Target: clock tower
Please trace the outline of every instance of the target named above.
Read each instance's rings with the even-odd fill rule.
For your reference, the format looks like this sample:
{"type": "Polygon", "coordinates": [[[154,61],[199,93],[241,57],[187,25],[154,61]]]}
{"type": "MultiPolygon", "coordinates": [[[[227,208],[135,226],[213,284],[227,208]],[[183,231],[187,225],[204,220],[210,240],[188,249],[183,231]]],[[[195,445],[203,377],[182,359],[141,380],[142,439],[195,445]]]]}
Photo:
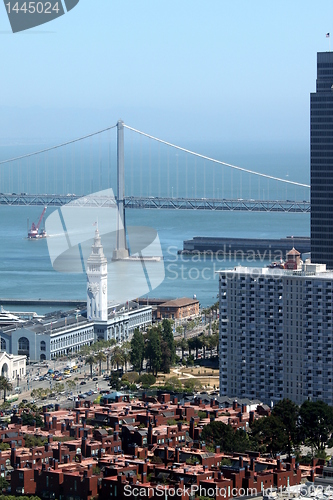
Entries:
{"type": "Polygon", "coordinates": [[[87,319],[103,321],[107,321],[108,317],[107,296],[107,259],[104,255],[98,228],[95,232],[94,243],[92,246],[92,252],[87,261],[87,319]]]}

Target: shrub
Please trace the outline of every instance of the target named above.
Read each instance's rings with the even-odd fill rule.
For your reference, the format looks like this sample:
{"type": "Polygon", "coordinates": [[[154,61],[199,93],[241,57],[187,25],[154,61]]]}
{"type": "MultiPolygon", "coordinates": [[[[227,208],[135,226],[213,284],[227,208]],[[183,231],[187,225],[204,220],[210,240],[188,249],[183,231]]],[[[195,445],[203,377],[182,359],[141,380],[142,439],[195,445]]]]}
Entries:
{"type": "Polygon", "coordinates": [[[127,372],[129,373],[125,373],[122,377],[122,382],[129,382],[130,384],[134,384],[138,382],[139,378],[139,374],[136,372],[127,372]]]}
{"type": "Polygon", "coordinates": [[[139,377],[138,381],[142,383],[143,388],[148,388],[154,384],[156,383],[156,378],[154,375],[150,374],[143,374],[139,377]]]}

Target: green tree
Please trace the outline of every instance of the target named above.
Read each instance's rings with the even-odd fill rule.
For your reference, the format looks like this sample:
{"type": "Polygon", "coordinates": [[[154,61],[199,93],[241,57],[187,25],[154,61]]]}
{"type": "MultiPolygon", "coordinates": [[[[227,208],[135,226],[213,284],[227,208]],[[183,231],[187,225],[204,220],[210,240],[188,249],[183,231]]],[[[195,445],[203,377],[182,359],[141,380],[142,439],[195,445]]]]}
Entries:
{"type": "Polygon", "coordinates": [[[162,338],[160,341],[161,352],[163,353],[163,356],[161,356],[160,370],[164,373],[170,373],[171,363],[171,359],[172,355],[168,344],[162,338]]]}
{"type": "Polygon", "coordinates": [[[299,411],[300,421],[300,428],[301,436],[306,439],[317,450],[324,450],[326,443],[329,439],[333,431],[333,408],[322,401],[311,402],[306,400],[301,406],[299,411]]]}
{"type": "Polygon", "coordinates": [[[76,384],[74,380],[69,379],[66,381],[66,385],[68,389],[68,390],[72,391],[75,390],[76,386],[76,384]]]}
{"type": "Polygon", "coordinates": [[[91,352],[91,346],[89,345],[84,345],[82,346],[81,346],[80,350],[80,354],[84,356],[88,356],[91,352]]]}
{"type": "Polygon", "coordinates": [[[151,387],[156,382],[156,378],[154,375],[145,373],[140,376],[138,381],[141,382],[143,388],[146,388],[144,389],[151,387]]]}
{"type": "Polygon", "coordinates": [[[0,489],[1,493],[2,491],[7,489],[9,485],[9,483],[4,477],[0,477],[0,489]]]}
{"type": "Polygon", "coordinates": [[[264,445],[267,452],[273,454],[274,456],[279,452],[284,451],[288,449],[288,445],[289,437],[285,431],[285,427],[282,421],[277,417],[271,414],[271,416],[258,419],[253,424],[251,428],[251,432],[253,439],[257,442],[258,446],[264,445]]]}
{"type": "Polygon", "coordinates": [[[287,452],[290,458],[292,451],[293,447],[298,445],[300,442],[300,435],[298,425],[299,411],[299,407],[289,399],[283,399],[276,404],[273,409],[272,415],[280,419],[284,427],[284,433],[288,436],[287,445],[287,452]]]}
{"type": "Polygon", "coordinates": [[[148,365],[150,372],[151,370],[156,377],[159,370],[160,370],[162,357],[161,344],[160,333],[159,328],[153,327],[147,332],[146,354],[146,358],[148,362],[148,365]]]}
{"type": "Polygon", "coordinates": [[[137,372],[133,371],[131,372],[125,373],[122,377],[122,379],[121,380],[126,383],[133,384],[137,383],[139,379],[139,375],[137,372]]]}
{"type": "Polygon", "coordinates": [[[182,357],[183,359],[184,357],[184,353],[188,346],[187,342],[185,338],[181,338],[177,343],[177,347],[181,349],[182,357]]]}
{"type": "Polygon", "coordinates": [[[12,391],[12,385],[6,377],[2,376],[0,376],[0,390],[1,390],[5,393],[3,394],[4,400],[5,403],[6,401],[6,393],[12,391]]]}
{"type": "Polygon", "coordinates": [[[255,449],[250,441],[246,432],[240,429],[235,430],[229,425],[227,425],[220,421],[211,421],[208,425],[204,426],[201,435],[201,440],[206,442],[210,446],[220,446],[221,451],[242,453],[251,447],[251,449],[255,449]]]}
{"type": "Polygon", "coordinates": [[[29,434],[25,434],[27,435],[24,435],[25,445],[26,448],[30,448],[36,446],[43,446],[46,442],[47,444],[47,440],[46,438],[44,439],[40,437],[34,436],[29,434]]]}
{"type": "Polygon", "coordinates": [[[129,341],[127,341],[122,344],[122,351],[124,360],[125,372],[126,374],[127,369],[127,365],[130,358],[131,344],[129,341]]]}
{"type": "Polygon", "coordinates": [[[57,382],[54,387],[55,392],[58,394],[61,392],[63,392],[65,388],[65,385],[63,383],[57,382]]]}
{"type": "Polygon", "coordinates": [[[184,388],[188,391],[198,391],[202,386],[201,381],[196,378],[189,378],[184,381],[184,388]]]}
{"type": "Polygon", "coordinates": [[[110,348],[114,347],[116,344],[117,343],[115,339],[113,338],[112,338],[108,340],[107,343],[107,347],[110,348]]]}
{"type": "Polygon", "coordinates": [[[214,333],[208,337],[208,346],[207,346],[210,350],[210,354],[212,357],[212,351],[213,349],[218,347],[219,339],[219,335],[218,333],[214,333]]]}
{"type": "Polygon", "coordinates": [[[176,350],[175,345],[173,333],[172,326],[171,322],[167,319],[162,320],[162,337],[163,341],[167,344],[170,354],[170,366],[174,365],[175,361],[176,350]]]}
{"type": "Polygon", "coordinates": [[[92,378],[92,368],[95,363],[96,363],[96,359],[94,355],[90,355],[86,357],[85,362],[86,366],[88,363],[90,366],[90,378],[92,378]]]}
{"type": "Polygon", "coordinates": [[[166,389],[172,391],[180,391],[182,388],[182,384],[178,377],[174,376],[175,377],[171,377],[166,381],[165,386],[166,389]]]}
{"type": "Polygon", "coordinates": [[[145,347],[144,338],[142,334],[139,329],[135,329],[130,343],[131,347],[130,354],[130,360],[132,364],[135,371],[141,372],[143,368],[143,364],[145,352],[145,347]]]}
{"type": "Polygon", "coordinates": [[[119,391],[121,386],[121,380],[116,372],[112,372],[111,375],[109,384],[111,388],[116,390],[119,391]]]}
{"type": "Polygon", "coordinates": [[[22,425],[33,425],[34,421],[36,422],[36,427],[44,427],[44,422],[40,414],[38,413],[33,414],[32,412],[26,412],[24,411],[21,413],[22,425]]]}
{"type": "Polygon", "coordinates": [[[209,345],[209,339],[210,337],[203,334],[202,333],[199,337],[199,338],[201,342],[201,346],[203,350],[203,359],[206,359],[206,349],[209,345]]]}
{"type": "Polygon", "coordinates": [[[196,359],[198,359],[198,351],[202,346],[202,342],[200,337],[198,336],[188,339],[188,344],[190,352],[194,349],[195,349],[196,353],[196,359]]]}
{"type": "Polygon", "coordinates": [[[117,366],[117,370],[119,370],[119,366],[123,366],[124,362],[124,359],[122,349],[118,346],[116,346],[113,351],[111,357],[111,364],[117,366]]]}
{"type": "Polygon", "coordinates": [[[99,350],[95,356],[96,361],[99,363],[99,373],[101,376],[102,372],[102,362],[104,362],[106,361],[106,357],[102,350],[99,350]]]}

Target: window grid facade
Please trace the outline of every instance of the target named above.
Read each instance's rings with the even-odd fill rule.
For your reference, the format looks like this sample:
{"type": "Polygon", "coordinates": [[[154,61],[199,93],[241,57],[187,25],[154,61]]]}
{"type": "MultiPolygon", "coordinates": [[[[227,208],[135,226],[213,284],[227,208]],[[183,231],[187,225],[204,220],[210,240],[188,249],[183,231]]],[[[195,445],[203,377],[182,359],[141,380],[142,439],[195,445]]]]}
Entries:
{"type": "Polygon", "coordinates": [[[219,279],[220,313],[220,390],[221,396],[258,398],[269,404],[286,397],[299,404],[308,398],[315,400],[321,399],[333,406],[333,386],[332,381],[333,361],[333,272],[321,272],[316,274],[282,271],[278,276],[268,269],[257,270],[255,276],[251,268],[237,268],[233,271],[221,271],[219,279]]]}

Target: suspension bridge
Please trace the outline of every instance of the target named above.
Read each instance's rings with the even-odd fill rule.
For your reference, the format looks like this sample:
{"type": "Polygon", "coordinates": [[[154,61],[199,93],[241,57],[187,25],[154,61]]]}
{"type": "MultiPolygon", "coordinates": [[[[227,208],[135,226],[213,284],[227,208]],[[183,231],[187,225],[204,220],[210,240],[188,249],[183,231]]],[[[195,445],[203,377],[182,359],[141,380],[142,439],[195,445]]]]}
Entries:
{"type": "Polygon", "coordinates": [[[118,121],[115,125],[82,137],[45,148],[0,160],[0,205],[23,206],[35,205],[57,207],[68,204],[82,206],[117,207],[121,215],[128,209],[195,210],[306,213],[310,212],[309,185],[231,164],[190,150],[155,137],[118,121]],[[116,194],[115,198],[99,196],[94,198],[93,193],[107,187],[113,187],[116,194]],[[126,156],[124,136],[125,129],[132,134],[127,143],[126,156]],[[144,144],[135,142],[134,137],[148,142],[144,144]],[[111,136],[115,128],[117,132],[116,137],[111,136]]]}

